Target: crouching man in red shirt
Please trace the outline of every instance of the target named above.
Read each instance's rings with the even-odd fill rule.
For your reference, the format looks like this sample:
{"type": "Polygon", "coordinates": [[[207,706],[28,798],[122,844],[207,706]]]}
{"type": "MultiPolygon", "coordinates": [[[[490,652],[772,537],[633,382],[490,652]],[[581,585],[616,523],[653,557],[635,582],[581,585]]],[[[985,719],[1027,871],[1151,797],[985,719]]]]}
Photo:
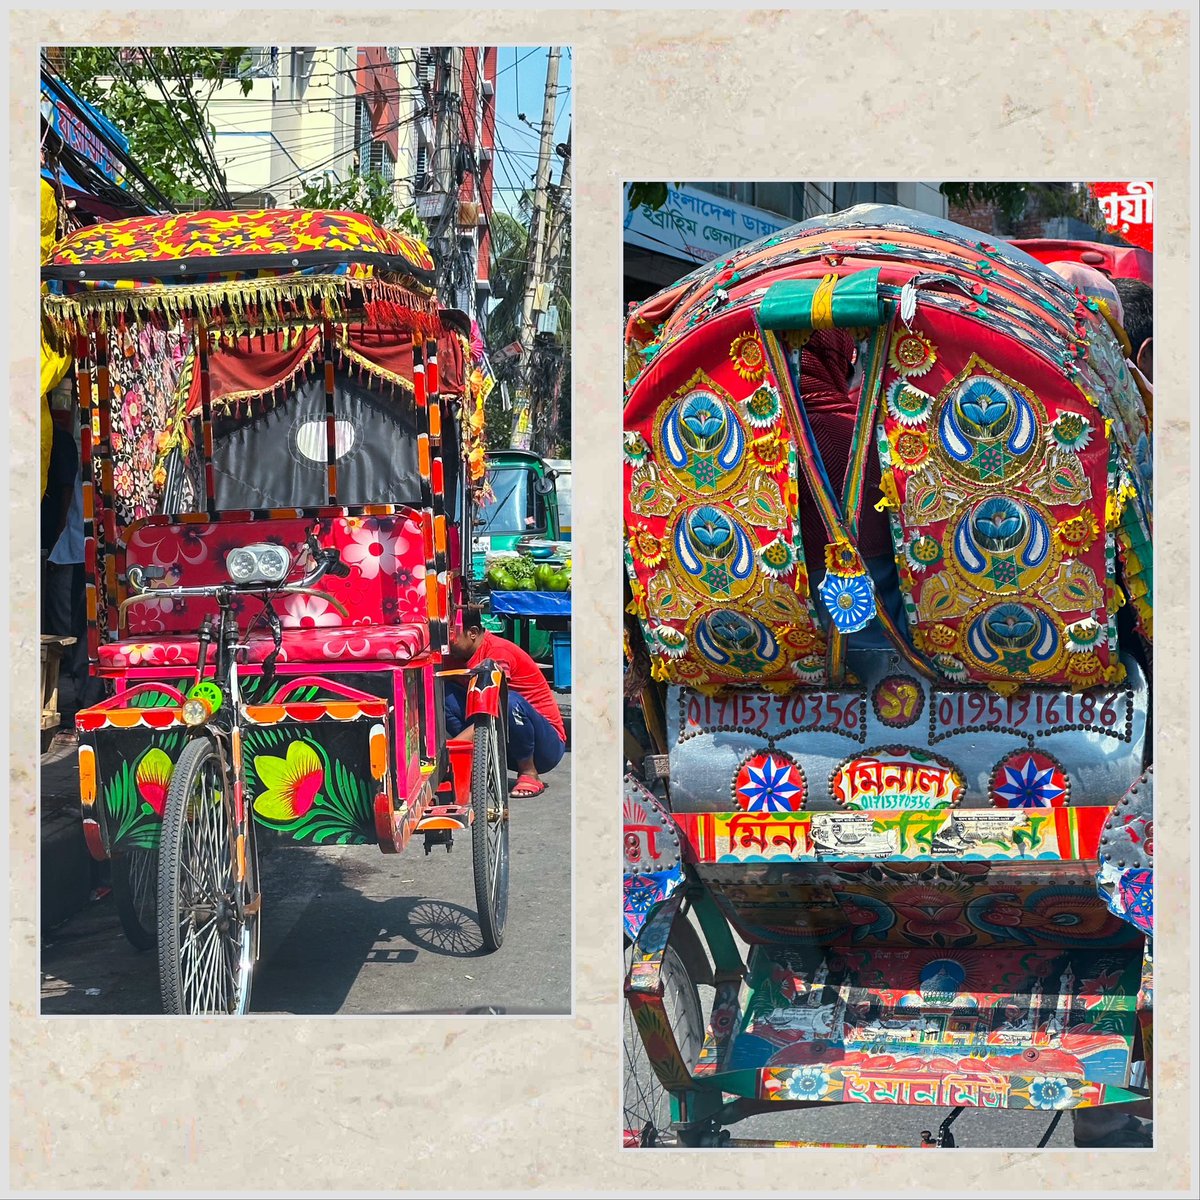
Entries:
{"type": "MultiPolygon", "coordinates": [[[[519,775],[511,794],[515,797],[537,796],[548,788],[539,774],[553,770],[565,753],[565,728],[552,692],[533,659],[517,645],[483,629],[478,608],[465,608],[463,612],[463,626],[451,638],[452,658],[472,668],[488,658],[498,664],[507,675],[507,766],[519,775]]],[[[473,728],[465,715],[465,691],[456,687],[447,687],[445,696],[447,733],[456,741],[473,737],[473,728]]]]}

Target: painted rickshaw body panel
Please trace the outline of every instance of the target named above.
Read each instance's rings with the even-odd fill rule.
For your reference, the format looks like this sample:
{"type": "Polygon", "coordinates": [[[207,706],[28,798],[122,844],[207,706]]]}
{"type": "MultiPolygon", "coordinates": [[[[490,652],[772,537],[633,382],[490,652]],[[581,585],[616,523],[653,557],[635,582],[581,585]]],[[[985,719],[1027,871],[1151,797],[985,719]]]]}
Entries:
{"type": "Polygon", "coordinates": [[[1029,255],[964,228],[891,207],[863,206],[785,230],[706,266],[631,311],[626,334],[626,569],[653,678],[665,685],[666,797],[626,780],[625,932],[635,941],[625,992],[657,1078],[672,1094],[681,1129],[782,1105],[852,1102],[1059,1110],[1135,1100],[1133,1059],[1139,1031],[1147,1059],[1152,881],[1146,864],[1102,849],[1151,842],[1152,814],[1142,773],[1149,755],[1152,596],[1150,419],[1105,315],[1029,255]],[[863,313],[850,328],[868,362],[857,410],[877,405],[850,451],[851,466],[876,460],[881,486],[858,502],[849,482],[825,524],[853,546],[860,504],[886,512],[892,539],[897,645],[832,622],[818,581],[842,570],[882,597],[887,572],[848,555],[806,562],[799,518],[822,488],[810,456],[800,352],[811,336],[839,325],[838,308],[863,313]],[[716,989],[699,1062],[683,1062],[660,992],[664,954],[694,919],[708,940],[716,989]]]}
{"type": "Polygon", "coordinates": [[[448,626],[463,595],[461,522],[483,468],[483,449],[467,412],[465,320],[437,305],[432,260],[423,244],[352,213],[274,210],[142,218],[79,230],[59,245],[44,271],[45,310],[61,341],[74,347],[82,411],[88,608],[92,669],[114,683],[115,699],[79,714],[87,843],[96,857],[156,846],[170,771],[189,733],[177,713],[195,678],[200,622],[217,611],[213,600],[142,598],[122,609],[132,567],[165,569],[164,587],[223,583],[226,553],[247,543],[276,542],[296,558],[314,529],[319,547],[336,547],[349,576],[325,576],[320,595],[279,597],[282,645],[273,681],[261,674],[273,642],[264,625],[246,630],[262,603],[244,600],[237,683],[242,691],[229,749],[235,775],[257,822],[298,841],[402,847],[439,791],[453,799],[452,770],[470,770],[461,754],[437,776],[445,735],[437,674],[447,650],[448,626]],[[276,472],[275,493],[252,499],[258,468],[276,472]],[[395,473],[379,450],[380,438],[396,437],[395,473]],[[312,420],[288,416],[308,393],[312,420]]]}

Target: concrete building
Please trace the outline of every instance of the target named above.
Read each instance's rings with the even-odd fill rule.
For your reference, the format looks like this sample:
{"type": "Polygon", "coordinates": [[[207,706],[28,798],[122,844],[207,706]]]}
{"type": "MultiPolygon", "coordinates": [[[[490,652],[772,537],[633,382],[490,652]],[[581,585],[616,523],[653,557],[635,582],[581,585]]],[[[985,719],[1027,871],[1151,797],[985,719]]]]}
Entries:
{"type": "Polygon", "coordinates": [[[227,187],[237,207],[274,207],[292,204],[302,188],[301,179],[327,172],[342,180],[354,172],[357,148],[355,124],[358,64],[356,47],[255,47],[249,52],[248,59],[217,87],[206,106],[206,113],[214,128],[214,153],[226,177],[227,187]],[[250,91],[243,96],[241,80],[250,79],[250,91]]]}
{"type": "Polygon", "coordinates": [[[412,122],[414,52],[397,47],[257,47],[215,92],[206,109],[215,130],[214,149],[238,207],[273,207],[296,203],[305,181],[325,175],[342,182],[357,173],[377,172],[394,183],[398,205],[406,208],[411,202],[411,156],[402,133],[412,122]],[[242,95],[242,79],[250,80],[250,93],[242,95]]]}

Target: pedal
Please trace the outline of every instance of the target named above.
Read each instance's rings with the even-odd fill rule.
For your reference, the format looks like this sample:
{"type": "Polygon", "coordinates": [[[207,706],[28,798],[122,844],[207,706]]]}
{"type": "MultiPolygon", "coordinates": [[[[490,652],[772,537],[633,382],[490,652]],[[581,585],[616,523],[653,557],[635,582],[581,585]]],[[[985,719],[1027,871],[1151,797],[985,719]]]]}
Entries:
{"type": "Polygon", "coordinates": [[[453,831],[448,829],[423,830],[424,842],[424,850],[427,857],[435,845],[444,845],[448,853],[452,852],[453,844],[453,831]]]}

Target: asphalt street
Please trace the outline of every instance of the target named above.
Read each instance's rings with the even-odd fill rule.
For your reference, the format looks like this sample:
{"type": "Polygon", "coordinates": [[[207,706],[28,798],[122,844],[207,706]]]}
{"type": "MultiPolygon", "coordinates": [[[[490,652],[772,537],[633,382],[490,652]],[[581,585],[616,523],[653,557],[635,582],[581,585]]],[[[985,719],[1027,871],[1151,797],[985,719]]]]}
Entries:
{"type": "MultiPolygon", "coordinates": [[[[260,848],[264,901],[261,955],[250,1000],[253,1013],[318,1014],[399,1014],[471,1011],[558,1015],[571,1009],[571,754],[546,779],[548,790],[539,797],[510,800],[510,900],[504,945],[492,955],[482,954],[474,900],[470,834],[460,834],[451,853],[436,845],[426,857],[420,836],[400,855],[384,855],[374,846],[320,848],[279,842],[260,848]]],[[[49,1015],[153,1014],[161,1012],[155,953],[135,951],[122,933],[111,895],[105,892],[44,938],[42,952],[42,1013],[49,1015]]]]}

